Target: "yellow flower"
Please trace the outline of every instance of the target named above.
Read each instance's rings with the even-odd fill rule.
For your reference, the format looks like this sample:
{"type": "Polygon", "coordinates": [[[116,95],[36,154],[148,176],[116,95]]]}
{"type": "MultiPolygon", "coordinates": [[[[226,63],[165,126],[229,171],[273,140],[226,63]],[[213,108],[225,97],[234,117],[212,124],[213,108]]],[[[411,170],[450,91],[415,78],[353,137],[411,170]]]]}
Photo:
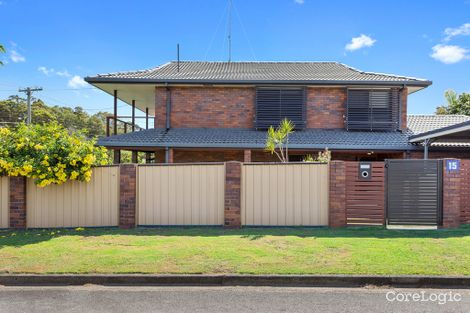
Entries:
{"type": "Polygon", "coordinates": [[[75,171],[72,171],[70,177],[70,179],[74,180],[78,177],[79,173],[75,171]]]}
{"type": "Polygon", "coordinates": [[[93,164],[93,163],[96,159],[94,155],[90,154],[89,154],[83,159],[83,163],[89,165],[93,164]]]}
{"type": "Polygon", "coordinates": [[[38,144],[37,144],[33,147],[37,150],[40,150],[44,148],[42,145],[38,144]]]}
{"type": "Polygon", "coordinates": [[[74,158],[73,160],[70,161],[70,165],[75,166],[77,162],[74,158]]]}

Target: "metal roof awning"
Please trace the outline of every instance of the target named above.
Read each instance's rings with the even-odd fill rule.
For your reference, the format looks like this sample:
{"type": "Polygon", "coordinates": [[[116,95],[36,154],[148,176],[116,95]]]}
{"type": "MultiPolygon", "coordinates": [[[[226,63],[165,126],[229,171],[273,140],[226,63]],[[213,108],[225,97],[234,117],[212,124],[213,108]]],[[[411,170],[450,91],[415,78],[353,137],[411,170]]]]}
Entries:
{"type": "Polygon", "coordinates": [[[423,143],[424,147],[424,156],[426,160],[428,156],[428,149],[430,144],[437,144],[441,143],[452,144],[458,144],[459,146],[468,147],[470,148],[470,121],[467,121],[453,125],[432,130],[418,134],[410,136],[408,141],[411,143],[423,143]]]}

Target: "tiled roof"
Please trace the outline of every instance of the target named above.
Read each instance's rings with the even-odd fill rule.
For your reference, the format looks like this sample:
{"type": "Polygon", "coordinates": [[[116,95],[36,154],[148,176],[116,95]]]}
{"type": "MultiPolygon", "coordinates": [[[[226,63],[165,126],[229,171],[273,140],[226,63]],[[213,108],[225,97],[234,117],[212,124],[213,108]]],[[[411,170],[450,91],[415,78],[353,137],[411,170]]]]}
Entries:
{"type": "Polygon", "coordinates": [[[84,80],[92,83],[112,81],[117,82],[133,81],[152,82],[246,82],[271,82],[336,83],[353,83],[406,83],[411,85],[426,86],[432,83],[423,79],[394,75],[361,71],[337,62],[216,62],[182,61],[178,64],[173,61],[151,69],[138,71],[118,72],[98,75],[94,77],[88,77],[84,80]]]}
{"type": "MultiPolygon", "coordinates": [[[[249,129],[211,128],[173,128],[168,131],[164,129],[152,129],[103,138],[98,141],[99,145],[110,147],[165,147],[196,148],[200,147],[209,148],[264,148],[266,139],[266,132],[249,129]]],[[[408,133],[394,132],[351,132],[341,129],[328,130],[324,129],[308,129],[295,132],[289,137],[289,147],[293,149],[322,149],[326,148],[338,150],[403,150],[415,148],[408,143],[408,133]]]]}
{"type": "Polygon", "coordinates": [[[437,129],[465,122],[470,120],[470,116],[460,115],[408,115],[407,120],[407,125],[410,130],[414,135],[437,129]]]}
{"type": "MultiPolygon", "coordinates": [[[[465,122],[470,121],[470,116],[462,115],[408,115],[407,120],[407,125],[411,133],[415,135],[442,128],[458,124],[465,122]]],[[[430,145],[436,147],[470,147],[470,143],[460,142],[435,142],[430,145]]]]}

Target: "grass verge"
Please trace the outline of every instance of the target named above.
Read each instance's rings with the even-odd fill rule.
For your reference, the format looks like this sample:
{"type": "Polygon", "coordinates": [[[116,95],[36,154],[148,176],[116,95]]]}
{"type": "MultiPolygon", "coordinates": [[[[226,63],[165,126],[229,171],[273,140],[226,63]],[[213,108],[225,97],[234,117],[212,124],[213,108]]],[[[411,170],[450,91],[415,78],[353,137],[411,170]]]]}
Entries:
{"type": "Polygon", "coordinates": [[[152,273],[156,274],[171,273],[184,274],[188,273],[215,274],[227,273],[250,274],[379,274],[470,275],[470,226],[465,226],[457,229],[430,231],[388,230],[381,228],[335,229],[295,228],[246,228],[239,230],[225,230],[221,228],[139,228],[130,230],[102,229],[0,231],[0,273],[152,273]]]}

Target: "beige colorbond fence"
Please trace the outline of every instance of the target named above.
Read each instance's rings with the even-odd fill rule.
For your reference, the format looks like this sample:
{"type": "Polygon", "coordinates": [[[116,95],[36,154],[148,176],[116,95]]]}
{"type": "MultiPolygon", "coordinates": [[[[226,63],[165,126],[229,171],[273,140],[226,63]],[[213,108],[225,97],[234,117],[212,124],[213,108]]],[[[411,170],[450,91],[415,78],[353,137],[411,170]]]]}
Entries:
{"type": "Polygon", "coordinates": [[[89,183],[70,181],[61,185],[52,185],[42,188],[35,185],[33,179],[28,179],[27,186],[27,204],[28,208],[27,219],[27,226],[34,228],[59,227],[79,227],[110,226],[118,226],[119,212],[119,166],[112,166],[110,167],[100,167],[93,169],[92,179],[89,183]]]}
{"type": "Polygon", "coordinates": [[[138,185],[137,196],[138,202],[138,225],[224,225],[224,198],[225,168],[224,164],[179,164],[177,165],[160,165],[138,166],[138,185]]]}
{"type": "Polygon", "coordinates": [[[7,177],[0,177],[0,228],[8,228],[9,226],[9,178],[7,177]]]}
{"type": "Polygon", "coordinates": [[[328,207],[329,185],[328,164],[244,164],[242,171],[242,203],[241,208],[242,225],[285,226],[319,226],[328,225],[328,207]]]}

